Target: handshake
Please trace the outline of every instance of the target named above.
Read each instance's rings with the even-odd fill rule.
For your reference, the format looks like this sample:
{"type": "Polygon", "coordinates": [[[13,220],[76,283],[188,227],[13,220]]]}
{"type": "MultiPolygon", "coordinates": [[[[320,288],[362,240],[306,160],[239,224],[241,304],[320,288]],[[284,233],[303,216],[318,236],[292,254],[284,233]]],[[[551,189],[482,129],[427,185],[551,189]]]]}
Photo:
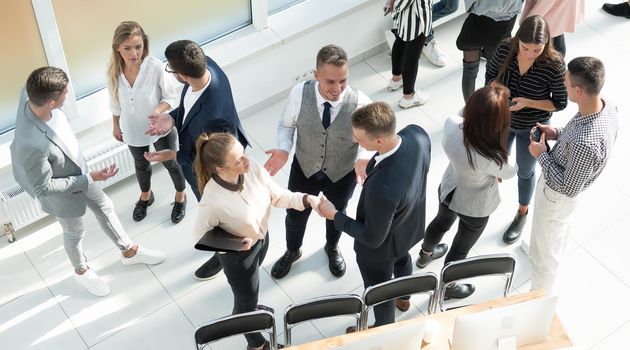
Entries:
{"type": "Polygon", "coordinates": [[[335,215],[337,211],[335,207],[325,196],[317,197],[313,195],[308,195],[307,200],[313,210],[314,210],[322,217],[324,217],[329,220],[333,220],[335,215]]]}

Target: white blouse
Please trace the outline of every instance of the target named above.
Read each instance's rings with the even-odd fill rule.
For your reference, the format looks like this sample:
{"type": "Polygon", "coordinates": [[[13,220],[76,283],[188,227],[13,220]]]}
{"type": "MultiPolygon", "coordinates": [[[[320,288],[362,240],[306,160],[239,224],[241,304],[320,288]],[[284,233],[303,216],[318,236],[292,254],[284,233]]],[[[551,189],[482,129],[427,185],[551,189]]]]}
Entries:
{"type": "Polygon", "coordinates": [[[164,70],[164,63],[152,56],[147,56],[141,64],[139,73],[132,87],[121,72],[118,81],[118,92],[119,104],[110,99],[110,110],[112,114],[120,116],[120,125],[124,141],[129,145],[137,147],[151,145],[161,136],[150,136],[144,134],[148,127],[148,115],[162,102],[168,103],[172,108],[178,104],[178,97],[175,78],[164,70]]]}
{"type": "Polygon", "coordinates": [[[233,191],[225,188],[212,179],[206,184],[199,204],[197,217],[193,232],[194,237],[200,239],[207,231],[219,226],[230,233],[240,237],[251,237],[255,243],[266,235],[272,206],[282,208],[291,208],[301,211],[305,209],[302,200],[305,193],[292,192],[283,188],[274,182],[264,168],[252,161],[248,172],[244,174],[243,191],[233,191]]]}

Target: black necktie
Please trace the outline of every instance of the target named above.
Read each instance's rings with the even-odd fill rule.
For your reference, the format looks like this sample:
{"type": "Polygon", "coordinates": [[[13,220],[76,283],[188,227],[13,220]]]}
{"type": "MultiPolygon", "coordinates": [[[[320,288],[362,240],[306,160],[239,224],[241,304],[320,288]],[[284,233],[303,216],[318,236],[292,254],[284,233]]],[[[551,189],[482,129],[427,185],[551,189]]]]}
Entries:
{"type": "Polygon", "coordinates": [[[331,116],[330,112],[331,104],[328,102],[326,102],[322,105],[324,105],[324,109],[322,117],[322,124],[324,128],[325,129],[326,129],[330,126],[331,120],[331,116]]]}

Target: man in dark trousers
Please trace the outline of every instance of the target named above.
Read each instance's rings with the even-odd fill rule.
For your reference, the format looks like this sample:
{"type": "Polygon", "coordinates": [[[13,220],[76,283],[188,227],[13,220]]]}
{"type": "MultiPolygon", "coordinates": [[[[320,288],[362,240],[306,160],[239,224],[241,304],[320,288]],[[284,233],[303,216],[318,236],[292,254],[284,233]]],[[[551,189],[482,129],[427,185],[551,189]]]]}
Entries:
{"type": "MultiPolygon", "coordinates": [[[[354,248],[358,265],[366,288],[394,278],[412,274],[412,262],[408,251],[423,238],[425,229],[426,184],[430,161],[430,141],[426,132],[418,125],[409,125],[396,134],[396,116],[388,104],[381,102],[376,102],[357,109],[352,116],[352,127],[353,139],[366,150],[377,152],[367,165],[367,174],[357,208],[356,219],[352,219],[335,209],[324,197],[319,207],[321,214],[330,220],[334,220],[334,226],[355,239],[354,248]]],[[[394,302],[390,301],[374,307],[376,326],[394,323],[394,302]]],[[[396,306],[404,312],[409,308],[409,297],[395,301],[396,306]]]]}
{"type": "MultiPolygon", "coordinates": [[[[199,135],[203,133],[224,132],[233,134],[245,148],[248,142],[237,114],[228,78],[218,64],[204,54],[200,46],[191,40],[180,40],[172,43],[166,48],[165,53],[168,63],[165,69],[175,75],[176,79],[184,85],[179,106],[168,113],[156,114],[149,116],[149,129],[147,133],[153,135],[162,135],[168,133],[175,127],[178,133],[179,141],[179,150],[165,150],[157,152],[149,152],[145,155],[148,160],[157,162],[176,158],[182,169],[185,177],[197,199],[201,199],[193,166],[196,154],[195,143],[199,135]]],[[[216,253],[212,258],[202,265],[195,273],[195,277],[200,280],[206,280],[213,277],[222,270],[216,253]]]]}

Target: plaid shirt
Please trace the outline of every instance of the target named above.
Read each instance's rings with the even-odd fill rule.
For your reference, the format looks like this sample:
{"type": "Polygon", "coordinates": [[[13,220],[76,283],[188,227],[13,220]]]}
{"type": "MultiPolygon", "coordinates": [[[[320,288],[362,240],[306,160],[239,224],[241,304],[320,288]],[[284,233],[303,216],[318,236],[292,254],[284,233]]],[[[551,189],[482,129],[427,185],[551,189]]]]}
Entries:
{"type": "Polygon", "coordinates": [[[595,179],[600,175],[610,156],[618,131],[617,108],[602,101],[605,107],[599,112],[583,116],[578,112],[568,123],[565,127],[557,129],[557,142],[550,152],[543,152],[538,159],[548,187],[569,197],[575,197],[581,192],[592,184],[595,179]]]}

